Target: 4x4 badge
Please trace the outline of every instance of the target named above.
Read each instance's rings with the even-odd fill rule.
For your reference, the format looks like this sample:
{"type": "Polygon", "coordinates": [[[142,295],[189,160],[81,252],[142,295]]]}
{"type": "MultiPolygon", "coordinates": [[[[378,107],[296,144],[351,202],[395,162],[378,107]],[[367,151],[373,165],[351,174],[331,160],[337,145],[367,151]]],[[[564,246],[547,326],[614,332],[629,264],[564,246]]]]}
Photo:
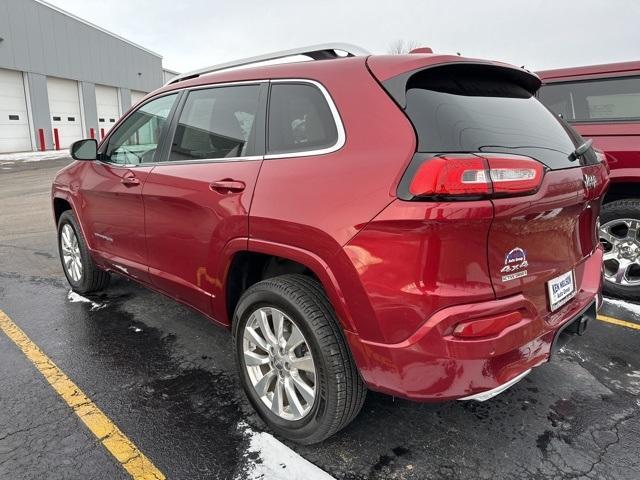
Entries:
{"type": "Polygon", "coordinates": [[[504,282],[527,276],[528,273],[526,269],[528,266],[528,262],[526,257],[526,253],[521,247],[517,247],[509,251],[505,256],[504,265],[501,270],[502,275],[502,281],[504,282]]]}

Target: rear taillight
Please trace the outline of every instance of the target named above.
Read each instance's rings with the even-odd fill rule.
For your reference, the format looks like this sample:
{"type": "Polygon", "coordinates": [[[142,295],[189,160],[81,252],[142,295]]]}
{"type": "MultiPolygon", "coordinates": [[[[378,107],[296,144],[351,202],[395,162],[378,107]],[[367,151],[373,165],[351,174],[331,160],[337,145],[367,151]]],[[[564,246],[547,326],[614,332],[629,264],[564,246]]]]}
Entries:
{"type": "Polygon", "coordinates": [[[442,197],[515,196],[533,193],[540,187],[544,173],[544,168],[542,164],[531,158],[517,155],[499,154],[484,154],[480,155],[466,154],[446,155],[428,158],[419,166],[409,184],[409,193],[415,197],[428,197],[433,196],[442,197]]]}

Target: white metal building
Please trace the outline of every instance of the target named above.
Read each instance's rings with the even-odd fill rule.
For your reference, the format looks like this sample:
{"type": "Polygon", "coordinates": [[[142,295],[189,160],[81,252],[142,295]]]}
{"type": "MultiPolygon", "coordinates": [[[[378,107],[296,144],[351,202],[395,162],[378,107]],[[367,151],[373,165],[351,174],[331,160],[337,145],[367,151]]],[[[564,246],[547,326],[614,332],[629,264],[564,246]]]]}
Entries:
{"type": "Polygon", "coordinates": [[[161,56],[97,26],[76,17],[41,0],[0,0],[0,152],[11,152],[46,149],[67,148],[75,140],[92,136],[100,138],[107,133],[121,115],[149,92],[161,86],[167,74],[163,69],[161,56]]]}

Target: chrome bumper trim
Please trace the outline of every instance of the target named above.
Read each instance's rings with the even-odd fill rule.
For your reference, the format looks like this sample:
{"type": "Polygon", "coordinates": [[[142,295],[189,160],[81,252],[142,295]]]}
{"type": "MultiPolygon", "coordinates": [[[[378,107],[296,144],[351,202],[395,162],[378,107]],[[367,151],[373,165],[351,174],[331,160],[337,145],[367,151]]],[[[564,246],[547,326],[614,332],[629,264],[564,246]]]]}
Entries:
{"type": "Polygon", "coordinates": [[[493,389],[475,394],[467,397],[460,398],[457,400],[463,401],[468,400],[485,401],[501,393],[509,388],[519,381],[532,371],[528,369],[515,377],[509,381],[493,389]]]}

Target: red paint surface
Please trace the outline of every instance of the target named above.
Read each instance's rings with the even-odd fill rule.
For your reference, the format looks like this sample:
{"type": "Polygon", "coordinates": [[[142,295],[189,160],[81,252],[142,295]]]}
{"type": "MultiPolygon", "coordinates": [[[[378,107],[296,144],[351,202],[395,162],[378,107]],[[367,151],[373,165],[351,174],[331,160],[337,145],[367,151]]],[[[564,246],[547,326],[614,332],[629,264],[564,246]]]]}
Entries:
{"type": "MultiPolygon", "coordinates": [[[[61,171],[54,182],[53,196],[67,199],[75,209],[94,259],[104,267],[127,275],[201,311],[215,321],[229,325],[226,303],[227,272],[235,254],[246,250],[286,258],[305,265],[318,278],[334,308],[362,376],[371,388],[415,400],[453,399],[491,388],[546,360],[556,331],[594,300],[601,283],[602,255],[594,234],[599,199],[607,183],[603,166],[547,172],[538,191],[532,195],[501,199],[449,202],[406,202],[395,196],[399,181],[416,150],[415,132],[407,119],[370,73],[362,57],[251,68],[202,76],[162,88],[160,92],[209,83],[274,78],[310,78],[322,83],[331,94],[346,130],[346,143],[341,149],[326,155],[262,160],[125,167],[98,162],[76,162],[61,171]],[[452,336],[454,326],[465,321],[516,312],[523,318],[489,338],[462,339],[452,336]],[[579,291],[576,299],[551,314],[544,292],[546,280],[573,268],[579,291]],[[518,245],[527,251],[529,276],[511,283],[500,280],[506,253],[518,245]],[[586,193],[581,179],[586,170],[600,179],[598,189],[586,193]],[[123,184],[133,174],[140,184],[123,184]]],[[[459,56],[415,55],[369,58],[369,64],[380,78],[438,62],[470,61],[459,56]]]]}

